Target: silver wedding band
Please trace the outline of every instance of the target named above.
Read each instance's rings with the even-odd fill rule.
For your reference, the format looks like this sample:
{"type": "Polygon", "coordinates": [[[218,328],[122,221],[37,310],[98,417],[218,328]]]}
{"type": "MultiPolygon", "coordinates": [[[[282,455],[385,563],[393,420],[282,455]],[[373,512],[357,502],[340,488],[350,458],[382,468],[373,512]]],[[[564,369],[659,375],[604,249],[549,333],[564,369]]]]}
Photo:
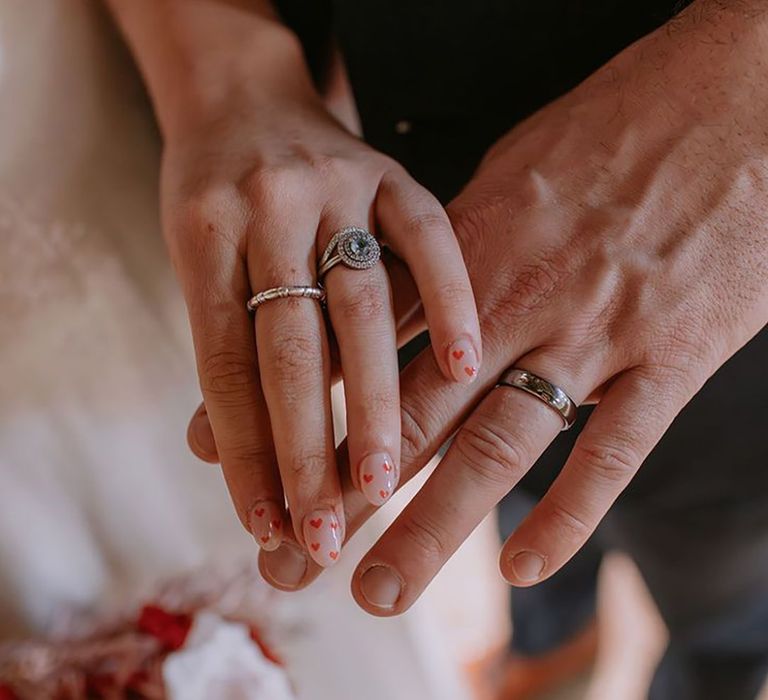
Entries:
{"type": "Polygon", "coordinates": [[[562,388],[526,370],[518,368],[511,368],[504,373],[499,380],[497,387],[509,387],[522,390],[536,397],[558,413],[564,422],[563,431],[572,427],[577,417],[577,406],[562,388]]]}
{"type": "Polygon", "coordinates": [[[329,242],[318,263],[318,280],[322,281],[325,275],[334,267],[339,264],[343,264],[347,267],[360,270],[373,268],[380,259],[381,251],[378,241],[367,229],[356,227],[347,227],[335,233],[329,242]]]}
{"type": "Polygon", "coordinates": [[[325,299],[326,295],[325,290],[319,287],[309,286],[281,286],[268,289],[258,293],[249,299],[246,305],[249,312],[253,312],[261,305],[272,300],[288,298],[290,297],[314,299],[322,303],[325,299]]]}

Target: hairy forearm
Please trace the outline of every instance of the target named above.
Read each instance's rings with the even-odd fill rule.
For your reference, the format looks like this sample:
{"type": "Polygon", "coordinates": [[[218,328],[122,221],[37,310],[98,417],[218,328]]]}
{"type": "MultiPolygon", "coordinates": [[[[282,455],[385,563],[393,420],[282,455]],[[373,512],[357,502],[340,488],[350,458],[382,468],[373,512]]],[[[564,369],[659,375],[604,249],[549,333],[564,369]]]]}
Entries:
{"type": "Polygon", "coordinates": [[[297,37],[281,23],[268,0],[105,0],[131,48],[148,86],[162,130],[166,136],[209,113],[227,107],[235,109],[246,92],[250,102],[262,100],[266,104],[293,95],[311,95],[313,89],[297,37]]]}

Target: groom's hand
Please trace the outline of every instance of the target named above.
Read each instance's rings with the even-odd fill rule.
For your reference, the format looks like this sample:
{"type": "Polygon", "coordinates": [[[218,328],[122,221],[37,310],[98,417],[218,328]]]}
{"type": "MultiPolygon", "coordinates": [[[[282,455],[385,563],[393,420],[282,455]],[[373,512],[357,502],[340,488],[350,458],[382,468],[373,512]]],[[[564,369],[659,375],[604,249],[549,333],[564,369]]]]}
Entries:
{"type": "MultiPolygon", "coordinates": [[[[449,208],[470,271],[484,334],[484,368],[476,384],[464,388],[444,381],[430,352],[423,352],[402,374],[402,481],[416,474],[457,429],[452,446],[430,479],[359,565],[351,584],[358,603],[371,613],[391,616],[407,609],[472,530],[529,469],[563,425],[555,411],[536,398],[514,388],[493,388],[502,372],[510,366],[522,367],[562,387],[577,403],[600,401],[552,488],[503,547],[501,572],[514,585],[530,585],[551,576],[582,546],[674,418],[708,378],[768,321],[768,63],[768,15],[760,2],[732,3],[727,11],[716,1],[700,1],[670,24],[631,47],[573,91],[515,129],[492,149],[471,183],[449,208]]],[[[261,569],[267,579],[288,588],[306,585],[318,573],[314,566],[297,564],[288,544],[282,551],[261,554],[261,569]],[[292,570],[291,586],[280,573],[292,570]]],[[[345,504],[351,533],[370,511],[347,483],[345,504]]]]}

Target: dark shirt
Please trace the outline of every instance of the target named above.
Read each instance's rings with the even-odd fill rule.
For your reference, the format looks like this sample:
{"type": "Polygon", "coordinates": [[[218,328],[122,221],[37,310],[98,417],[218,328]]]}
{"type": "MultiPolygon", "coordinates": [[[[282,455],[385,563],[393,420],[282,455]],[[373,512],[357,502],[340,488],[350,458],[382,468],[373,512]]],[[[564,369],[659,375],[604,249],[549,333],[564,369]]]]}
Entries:
{"type": "Polygon", "coordinates": [[[315,74],[321,76],[331,36],[335,37],[344,55],[367,142],[403,163],[413,175],[445,201],[451,198],[470,176],[480,158],[492,142],[526,116],[578,84],[626,46],[666,22],[685,4],[672,0],[528,0],[356,0],[278,0],[278,7],[288,24],[300,34],[315,74]]]}

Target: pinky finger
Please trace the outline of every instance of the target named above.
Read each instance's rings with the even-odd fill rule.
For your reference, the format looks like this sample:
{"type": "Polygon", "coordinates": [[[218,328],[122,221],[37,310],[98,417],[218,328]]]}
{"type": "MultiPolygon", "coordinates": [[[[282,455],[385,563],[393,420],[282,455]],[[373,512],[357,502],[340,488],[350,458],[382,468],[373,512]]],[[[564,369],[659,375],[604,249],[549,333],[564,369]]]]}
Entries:
{"type": "Polygon", "coordinates": [[[447,215],[436,198],[410,178],[406,172],[398,170],[385,175],[381,182],[376,202],[376,219],[385,240],[406,263],[416,283],[423,307],[437,364],[446,377],[462,384],[470,384],[477,376],[481,359],[480,329],[472,288],[460,248],[447,215]]]}
{"type": "Polygon", "coordinates": [[[529,586],[549,577],[564,565],[585,543],[609,509],[634,476],[647,456],[664,434],[675,417],[695,392],[687,390],[671,370],[644,367],[630,370],[619,377],[610,387],[587,423],[562,471],[544,497],[506,542],[501,552],[500,567],[503,575],[512,585],[529,586]]]}

